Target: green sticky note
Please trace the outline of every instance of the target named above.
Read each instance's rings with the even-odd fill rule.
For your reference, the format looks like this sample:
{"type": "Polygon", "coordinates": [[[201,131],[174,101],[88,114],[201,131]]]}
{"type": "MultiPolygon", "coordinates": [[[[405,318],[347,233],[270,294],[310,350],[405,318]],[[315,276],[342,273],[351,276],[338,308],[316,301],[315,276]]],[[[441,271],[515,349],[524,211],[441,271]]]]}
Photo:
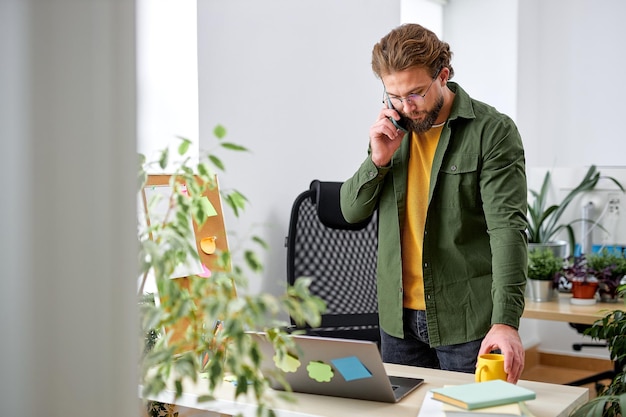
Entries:
{"type": "Polygon", "coordinates": [[[273,358],[275,365],[284,372],[295,372],[299,368],[301,364],[298,358],[294,354],[288,353],[281,358],[276,354],[273,358]]]}
{"type": "Polygon", "coordinates": [[[216,210],[208,198],[208,197],[204,196],[201,200],[201,202],[202,210],[206,213],[206,217],[210,217],[218,215],[216,210]]]}
{"type": "Polygon", "coordinates": [[[325,363],[316,361],[312,361],[307,365],[307,369],[309,377],[319,382],[329,382],[333,378],[334,374],[331,366],[325,363]]]}

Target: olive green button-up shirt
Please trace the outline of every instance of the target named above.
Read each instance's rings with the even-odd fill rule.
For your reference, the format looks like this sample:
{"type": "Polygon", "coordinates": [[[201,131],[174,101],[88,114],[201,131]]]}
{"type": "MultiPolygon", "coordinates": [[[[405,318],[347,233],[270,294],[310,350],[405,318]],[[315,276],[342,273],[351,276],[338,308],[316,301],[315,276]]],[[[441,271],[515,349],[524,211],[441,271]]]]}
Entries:
{"type": "MultiPolygon", "coordinates": [[[[524,150],[518,130],[510,118],[487,105],[472,99],[457,83],[449,82],[448,87],[456,94],[450,115],[445,124],[434,156],[424,237],[423,260],[424,284],[428,329],[431,346],[451,345],[476,340],[485,336],[492,324],[502,323],[518,328],[523,309],[527,270],[527,193],[524,150]]],[[[389,167],[376,168],[369,155],[352,177],[345,181],[341,189],[341,209],[348,222],[357,222],[368,217],[377,207],[379,211],[379,234],[377,275],[380,324],[385,332],[396,337],[403,337],[402,313],[403,309],[401,230],[406,210],[406,190],[410,135],[405,135],[401,145],[394,155],[389,167]]]]}

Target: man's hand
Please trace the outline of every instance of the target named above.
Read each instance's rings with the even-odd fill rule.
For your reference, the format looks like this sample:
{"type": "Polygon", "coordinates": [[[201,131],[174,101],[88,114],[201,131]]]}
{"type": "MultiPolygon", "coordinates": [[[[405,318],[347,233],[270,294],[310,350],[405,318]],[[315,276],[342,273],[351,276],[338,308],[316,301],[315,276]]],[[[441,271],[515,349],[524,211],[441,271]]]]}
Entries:
{"type": "Polygon", "coordinates": [[[369,132],[370,136],[371,158],[376,166],[385,166],[389,164],[394,153],[400,146],[405,133],[401,130],[396,128],[387,117],[392,117],[397,120],[400,115],[393,109],[383,108],[379,114],[377,121],[371,127],[369,132]]]}
{"type": "Polygon", "coordinates": [[[499,349],[504,356],[504,368],[508,375],[507,382],[516,384],[519,379],[524,368],[525,353],[518,331],[513,327],[503,324],[494,324],[487,334],[482,343],[479,351],[479,355],[489,353],[494,350],[499,349]]]}

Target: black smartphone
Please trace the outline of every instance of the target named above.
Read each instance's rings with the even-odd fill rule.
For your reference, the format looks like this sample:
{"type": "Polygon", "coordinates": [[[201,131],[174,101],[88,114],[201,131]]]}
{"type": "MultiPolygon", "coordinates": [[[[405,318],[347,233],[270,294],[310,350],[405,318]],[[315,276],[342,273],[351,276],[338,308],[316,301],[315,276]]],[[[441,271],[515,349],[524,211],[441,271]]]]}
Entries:
{"type": "Polygon", "coordinates": [[[397,111],[400,116],[400,120],[396,120],[392,117],[388,117],[388,118],[393,124],[396,128],[406,133],[408,132],[407,122],[407,118],[403,116],[400,112],[396,110],[392,104],[388,94],[385,91],[387,107],[390,109],[393,109],[397,111]]]}

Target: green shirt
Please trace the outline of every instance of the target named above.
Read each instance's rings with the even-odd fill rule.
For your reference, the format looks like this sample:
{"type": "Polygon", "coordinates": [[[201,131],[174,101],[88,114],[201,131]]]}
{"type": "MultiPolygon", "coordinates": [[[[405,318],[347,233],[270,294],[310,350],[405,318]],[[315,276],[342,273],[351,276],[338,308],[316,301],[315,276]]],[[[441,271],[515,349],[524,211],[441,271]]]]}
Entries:
{"type": "MultiPolygon", "coordinates": [[[[501,323],[518,328],[523,309],[527,270],[527,192],[524,151],[519,133],[511,118],[472,98],[456,83],[449,82],[448,87],[456,94],[450,115],[444,127],[435,153],[430,181],[423,253],[424,286],[430,346],[450,345],[476,340],[485,336],[492,324],[501,323]]],[[[396,337],[403,337],[402,309],[402,272],[401,229],[405,213],[407,164],[409,156],[409,135],[405,135],[402,144],[393,157],[389,167],[377,168],[368,156],[354,175],[344,183],[341,189],[341,209],[348,222],[357,222],[368,217],[377,207],[379,211],[379,234],[377,275],[380,324],[385,332],[396,337]]]]}

